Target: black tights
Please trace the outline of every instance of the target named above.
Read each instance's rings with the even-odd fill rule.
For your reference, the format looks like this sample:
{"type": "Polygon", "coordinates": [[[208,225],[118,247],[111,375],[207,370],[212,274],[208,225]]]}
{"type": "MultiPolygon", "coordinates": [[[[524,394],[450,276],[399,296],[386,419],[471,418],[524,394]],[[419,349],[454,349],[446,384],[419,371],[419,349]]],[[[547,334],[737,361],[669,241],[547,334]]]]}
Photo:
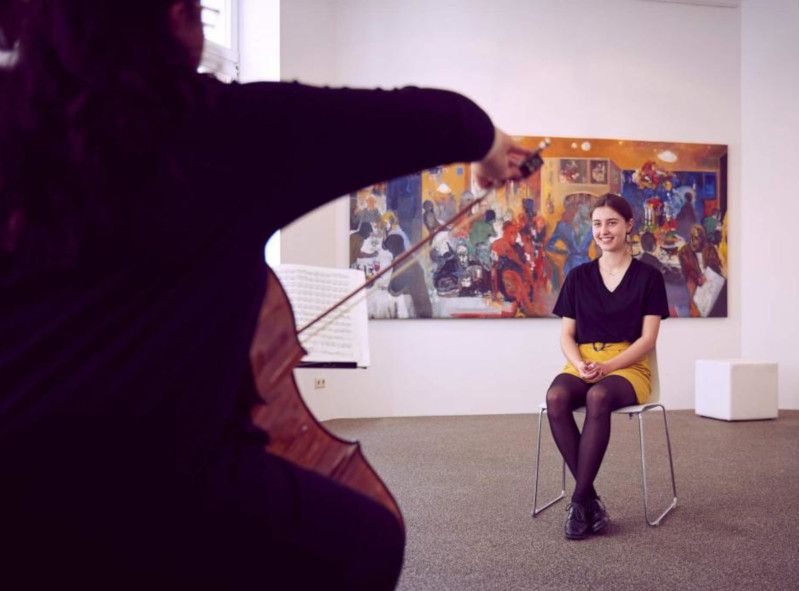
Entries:
{"type": "Polygon", "coordinates": [[[571,500],[585,504],[597,496],[593,484],[609,442],[612,410],[637,403],[633,387],[626,378],[611,375],[592,385],[573,375],[564,373],[557,376],[552,383],[546,395],[547,413],[552,435],[577,484],[571,500]],[[586,406],[586,415],[581,435],[574,418],[573,410],[581,406],[586,406]]]}

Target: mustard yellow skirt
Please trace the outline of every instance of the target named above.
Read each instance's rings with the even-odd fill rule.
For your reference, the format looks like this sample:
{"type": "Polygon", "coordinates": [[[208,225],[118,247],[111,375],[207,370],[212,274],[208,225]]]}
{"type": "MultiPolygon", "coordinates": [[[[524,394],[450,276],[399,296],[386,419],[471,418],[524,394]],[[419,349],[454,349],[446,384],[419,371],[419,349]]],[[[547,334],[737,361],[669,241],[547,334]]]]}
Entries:
{"type": "MultiPolygon", "coordinates": [[[[629,381],[633,387],[638,404],[643,404],[648,400],[651,392],[651,372],[646,355],[643,359],[627,367],[612,372],[607,375],[618,375],[629,381]]],[[[615,357],[631,346],[629,342],[621,342],[619,343],[592,343],[579,345],[579,353],[584,361],[605,362],[615,357]]],[[[561,372],[580,377],[578,370],[568,361],[561,372]]]]}

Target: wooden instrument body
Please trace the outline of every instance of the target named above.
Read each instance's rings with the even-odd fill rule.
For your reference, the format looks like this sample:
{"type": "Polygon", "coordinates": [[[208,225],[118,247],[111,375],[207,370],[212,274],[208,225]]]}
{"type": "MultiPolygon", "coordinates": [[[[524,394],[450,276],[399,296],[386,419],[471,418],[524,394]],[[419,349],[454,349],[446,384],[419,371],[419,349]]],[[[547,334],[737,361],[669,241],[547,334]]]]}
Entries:
{"type": "Polygon", "coordinates": [[[404,522],[397,502],[364,456],[360,444],[342,439],[331,433],[314,417],[303,400],[293,375],[293,369],[306,353],[298,339],[293,313],[284,289],[273,272],[269,270],[266,292],[250,354],[257,391],[263,403],[253,409],[253,422],[268,433],[267,451],[307,469],[328,477],[374,500],[391,511],[404,529],[404,522]]]}

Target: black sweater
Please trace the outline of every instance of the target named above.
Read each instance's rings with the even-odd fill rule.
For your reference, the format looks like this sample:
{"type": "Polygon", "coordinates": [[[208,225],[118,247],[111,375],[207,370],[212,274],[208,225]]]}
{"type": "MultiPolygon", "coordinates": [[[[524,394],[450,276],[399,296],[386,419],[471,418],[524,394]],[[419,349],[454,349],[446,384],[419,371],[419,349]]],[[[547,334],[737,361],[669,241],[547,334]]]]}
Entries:
{"type": "Polygon", "coordinates": [[[188,480],[201,468],[225,434],[237,428],[237,399],[250,390],[248,350],[265,288],[264,242],[274,231],[321,204],[366,185],[443,163],[481,159],[491,146],[494,128],[486,114],[469,100],[452,92],[411,88],[390,91],[317,88],[293,83],[221,84],[209,81],[210,104],[201,108],[162,147],[176,165],[162,171],[146,184],[146,199],[129,205],[129,215],[115,238],[87,253],[72,270],[4,285],[0,310],[0,468],[3,482],[17,481],[19,496],[27,496],[26,486],[45,486],[51,481],[71,480],[78,491],[94,478],[148,481],[160,472],[188,480]]]}

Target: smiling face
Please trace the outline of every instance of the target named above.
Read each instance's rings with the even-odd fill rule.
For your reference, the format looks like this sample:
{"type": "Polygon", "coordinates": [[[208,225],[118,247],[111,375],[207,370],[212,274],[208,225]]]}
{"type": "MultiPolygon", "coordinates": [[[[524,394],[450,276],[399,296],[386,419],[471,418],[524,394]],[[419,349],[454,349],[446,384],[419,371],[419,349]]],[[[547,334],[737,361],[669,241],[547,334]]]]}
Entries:
{"type": "Polygon", "coordinates": [[[605,252],[610,252],[623,250],[626,246],[626,237],[632,228],[632,220],[625,221],[622,215],[611,207],[605,206],[595,208],[592,214],[592,222],[593,236],[598,246],[605,252]]]}

